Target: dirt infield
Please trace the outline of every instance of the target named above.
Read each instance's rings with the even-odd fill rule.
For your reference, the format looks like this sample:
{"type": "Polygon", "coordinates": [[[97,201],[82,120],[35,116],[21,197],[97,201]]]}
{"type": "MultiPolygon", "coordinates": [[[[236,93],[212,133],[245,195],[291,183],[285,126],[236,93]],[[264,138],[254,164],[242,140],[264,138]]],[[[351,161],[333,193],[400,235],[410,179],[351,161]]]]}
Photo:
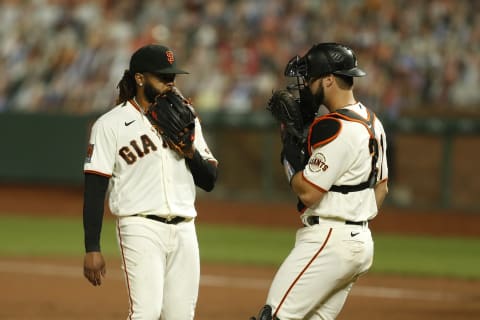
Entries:
{"type": "MultiPolygon", "coordinates": [[[[99,288],[92,287],[82,277],[82,259],[36,258],[0,258],[0,280],[4,288],[0,297],[0,319],[125,319],[128,305],[119,261],[107,260],[108,272],[106,282],[99,288]]],[[[418,278],[367,274],[357,282],[338,319],[441,319],[480,319],[480,281],[465,281],[436,278],[418,278]]],[[[196,319],[210,320],[221,319],[245,320],[257,312],[264,300],[276,268],[244,266],[234,266],[203,264],[200,292],[196,319]]],[[[387,208],[374,221],[371,226],[374,232],[388,232],[420,234],[479,236],[480,215],[442,212],[416,212],[387,208]]],[[[68,189],[47,187],[0,186],[0,212],[80,216],[82,205],[82,191],[73,187],[68,189]]],[[[199,213],[197,223],[230,223],[250,225],[260,225],[292,228],[292,238],[299,224],[296,214],[292,211],[291,204],[239,203],[199,200],[197,206],[199,213]]]]}

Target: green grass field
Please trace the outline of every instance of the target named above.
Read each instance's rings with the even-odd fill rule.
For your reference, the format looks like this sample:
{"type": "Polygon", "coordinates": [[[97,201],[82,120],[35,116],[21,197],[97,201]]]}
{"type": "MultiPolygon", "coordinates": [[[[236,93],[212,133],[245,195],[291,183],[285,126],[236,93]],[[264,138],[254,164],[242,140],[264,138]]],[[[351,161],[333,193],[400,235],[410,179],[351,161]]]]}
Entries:
{"type": "MultiPolygon", "coordinates": [[[[469,279],[480,279],[480,239],[473,238],[410,236],[383,234],[374,234],[375,246],[375,257],[374,264],[370,272],[391,274],[433,276],[440,276],[469,279]]],[[[293,246],[295,231],[291,229],[268,229],[256,227],[240,227],[229,225],[217,225],[197,224],[202,262],[218,262],[236,264],[267,265],[278,266],[293,246]]],[[[83,257],[83,230],[81,218],[56,218],[0,215],[0,257],[16,256],[83,257]]],[[[116,257],[118,253],[113,221],[109,219],[104,221],[102,236],[102,250],[105,255],[116,257]]]]}

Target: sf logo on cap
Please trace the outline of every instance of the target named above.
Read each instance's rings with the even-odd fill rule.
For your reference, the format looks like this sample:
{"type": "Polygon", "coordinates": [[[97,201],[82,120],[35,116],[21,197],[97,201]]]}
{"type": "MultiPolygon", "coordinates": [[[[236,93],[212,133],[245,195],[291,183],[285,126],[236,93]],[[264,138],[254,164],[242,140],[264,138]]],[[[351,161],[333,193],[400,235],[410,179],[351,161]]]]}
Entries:
{"type": "Polygon", "coordinates": [[[167,61],[171,64],[173,64],[174,60],[174,56],[172,51],[169,50],[167,51],[166,52],[167,61]]]}

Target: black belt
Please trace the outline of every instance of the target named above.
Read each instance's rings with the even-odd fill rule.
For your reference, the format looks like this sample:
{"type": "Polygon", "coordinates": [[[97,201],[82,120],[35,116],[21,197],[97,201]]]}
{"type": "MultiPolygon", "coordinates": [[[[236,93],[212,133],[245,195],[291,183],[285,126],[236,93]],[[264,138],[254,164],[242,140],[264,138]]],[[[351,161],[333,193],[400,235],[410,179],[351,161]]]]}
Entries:
{"type": "Polygon", "coordinates": [[[134,215],[137,216],[144,217],[150,219],[164,223],[169,224],[177,224],[185,221],[186,219],[185,217],[177,216],[172,217],[167,219],[167,218],[162,217],[155,215],[134,215]]]}
{"type": "MultiPolygon", "coordinates": [[[[308,216],[306,220],[306,223],[307,221],[308,225],[313,225],[318,224],[320,223],[319,219],[320,220],[318,216],[308,216]]],[[[347,225],[354,225],[365,226],[367,223],[367,221],[354,221],[346,220],[345,223],[347,225]]]]}

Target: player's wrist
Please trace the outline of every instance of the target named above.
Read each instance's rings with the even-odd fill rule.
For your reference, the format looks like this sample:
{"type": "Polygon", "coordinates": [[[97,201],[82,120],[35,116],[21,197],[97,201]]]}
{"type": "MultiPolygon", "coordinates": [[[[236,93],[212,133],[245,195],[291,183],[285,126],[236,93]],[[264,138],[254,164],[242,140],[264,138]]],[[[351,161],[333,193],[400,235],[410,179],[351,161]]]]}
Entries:
{"type": "Polygon", "coordinates": [[[85,252],[88,253],[101,252],[101,248],[99,244],[94,244],[86,243],[85,246],[85,252]]]}

